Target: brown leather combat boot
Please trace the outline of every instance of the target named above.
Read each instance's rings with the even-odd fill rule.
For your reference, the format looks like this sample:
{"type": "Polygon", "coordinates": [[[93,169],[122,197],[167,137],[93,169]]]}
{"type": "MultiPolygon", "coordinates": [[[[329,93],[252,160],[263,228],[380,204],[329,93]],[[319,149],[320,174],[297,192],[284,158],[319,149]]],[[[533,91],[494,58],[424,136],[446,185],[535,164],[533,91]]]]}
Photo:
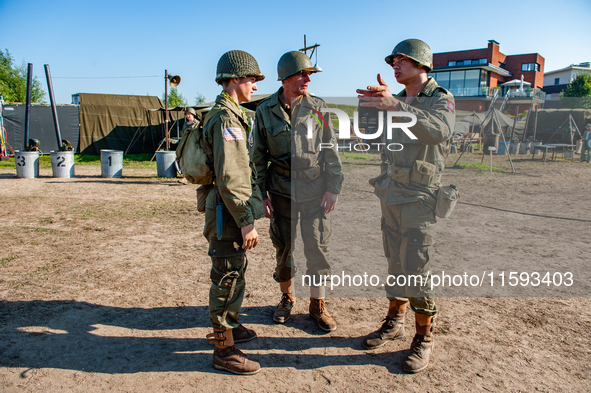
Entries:
{"type": "Polygon", "coordinates": [[[416,324],[416,333],[411,344],[410,353],[403,362],[403,370],[408,373],[417,373],[427,368],[434,347],[433,330],[435,326],[434,317],[429,316],[422,314],[415,314],[416,324]]]}
{"type": "Polygon", "coordinates": [[[260,370],[260,366],[258,362],[247,359],[245,354],[235,347],[232,337],[226,330],[218,329],[214,329],[214,333],[207,334],[207,338],[212,338],[209,342],[215,344],[215,347],[213,355],[213,366],[215,369],[227,371],[240,375],[250,375],[258,373],[260,370]]]}
{"type": "Polygon", "coordinates": [[[295,305],[295,299],[288,293],[283,293],[280,301],[274,313],[273,320],[277,323],[285,323],[290,318],[291,312],[295,305]]]}
{"type": "Polygon", "coordinates": [[[234,342],[234,343],[238,343],[247,342],[257,338],[257,335],[255,331],[247,328],[241,324],[239,326],[233,329],[232,330],[232,334],[234,342]]]}
{"type": "Polygon", "coordinates": [[[393,341],[404,337],[404,320],[406,312],[407,301],[395,300],[390,301],[388,314],[384,320],[382,325],[378,330],[371,333],[365,337],[362,344],[365,349],[374,349],[379,348],[386,344],[389,341],[393,341]]]}
{"type": "Polygon", "coordinates": [[[310,298],[309,315],[316,320],[319,327],[323,330],[329,332],[336,330],[337,327],[336,322],[328,313],[326,310],[324,299],[320,298],[310,298]]]}

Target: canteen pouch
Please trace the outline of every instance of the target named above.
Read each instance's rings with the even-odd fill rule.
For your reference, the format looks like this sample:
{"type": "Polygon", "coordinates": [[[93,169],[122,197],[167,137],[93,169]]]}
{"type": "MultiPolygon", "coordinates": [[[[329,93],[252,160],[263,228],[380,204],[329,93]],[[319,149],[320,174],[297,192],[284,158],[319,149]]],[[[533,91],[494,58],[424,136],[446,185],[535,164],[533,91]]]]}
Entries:
{"type": "Polygon", "coordinates": [[[454,184],[449,186],[443,186],[439,188],[437,196],[437,200],[435,209],[435,213],[438,217],[442,218],[446,218],[450,216],[460,196],[459,192],[454,184]]]}

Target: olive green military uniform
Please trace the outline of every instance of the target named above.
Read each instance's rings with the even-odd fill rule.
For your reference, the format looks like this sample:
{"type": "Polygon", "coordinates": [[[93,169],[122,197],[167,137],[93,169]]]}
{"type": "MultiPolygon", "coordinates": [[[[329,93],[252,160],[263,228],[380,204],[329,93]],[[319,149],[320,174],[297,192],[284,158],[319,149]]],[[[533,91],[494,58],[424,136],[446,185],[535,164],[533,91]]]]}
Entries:
{"type": "Polygon", "coordinates": [[[214,328],[223,329],[238,327],[239,310],[243,299],[245,287],[244,273],[247,266],[247,261],[240,228],[253,223],[255,219],[263,218],[264,212],[260,191],[254,180],[254,169],[249,162],[247,143],[248,121],[239,106],[221,94],[216,99],[216,103],[204,124],[204,149],[210,160],[214,173],[214,187],[207,195],[204,230],[203,235],[209,240],[209,252],[212,262],[211,278],[212,282],[209,299],[210,318],[214,328]],[[223,203],[223,231],[221,240],[218,240],[216,225],[216,208],[219,194],[223,203]]]}
{"type": "Polygon", "coordinates": [[[307,121],[310,117],[311,107],[317,110],[327,107],[323,100],[307,94],[292,108],[282,102],[281,96],[283,87],[277,92],[269,97],[257,107],[251,150],[252,160],[256,167],[257,181],[265,198],[269,194],[274,210],[270,228],[270,235],[276,250],[277,265],[273,277],[278,282],[287,282],[296,275],[293,257],[293,243],[296,225],[299,218],[304,252],[307,262],[307,274],[311,276],[318,276],[330,275],[329,254],[328,247],[331,234],[331,222],[320,203],[325,192],[340,193],[343,180],[342,168],[336,145],[336,140],[329,117],[325,115],[329,129],[326,125],[320,126],[314,119],[312,138],[307,138],[307,121]],[[320,143],[333,143],[334,148],[319,149],[320,143]]]}
{"type": "Polygon", "coordinates": [[[448,91],[438,85],[431,77],[424,89],[407,104],[403,102],[406,97],[406,89],[397,96],[401,101],[399,111],[414,113],[417,118],[417,124],[408,129],[419,139],[413,140],[400,129],[394,129],[392,140],[383,140],[386,144],[394,142],[403,143],[403,150],[394,152],[385,148],[382,154],[381,173],[378,177],[370,180],[381,203],[383,244],[389,267],[388,271],[390,275],[420,275],[425,279],[423,287],[408,286],[386,286],[387,297],[391,300],[408,298],[412,308],[416,312],[429,315],[436,315],[437,311],[426,280],[429,276],[432,248],[437,219],[434,212],[442,172],[444,168],[444,153],[455,123],[454,97],[448,91]],[[429,164],[421,164],[424,160],[429,164]]]}

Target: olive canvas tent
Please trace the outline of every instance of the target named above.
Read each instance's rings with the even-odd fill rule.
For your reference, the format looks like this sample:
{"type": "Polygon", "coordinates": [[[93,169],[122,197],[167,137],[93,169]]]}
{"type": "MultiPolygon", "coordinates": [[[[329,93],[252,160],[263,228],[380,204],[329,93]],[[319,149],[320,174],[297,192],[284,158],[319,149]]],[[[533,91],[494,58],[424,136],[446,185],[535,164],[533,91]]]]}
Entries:
{"type": "MultiPolygon", "coordinates": [[[[85,154],[99,155],[101,149],[121,150],[129,154],[144,153],[153,153],[165,135],[163,116],[161,112],[151,110],[163,107],[163,103],[158,97],[150,96],[140,96],[101,94],[79,93],[80,132],[79,153],[85,154]]],[[[179,119],[174,112],[169,112],[171,120],[179,119]]]]}

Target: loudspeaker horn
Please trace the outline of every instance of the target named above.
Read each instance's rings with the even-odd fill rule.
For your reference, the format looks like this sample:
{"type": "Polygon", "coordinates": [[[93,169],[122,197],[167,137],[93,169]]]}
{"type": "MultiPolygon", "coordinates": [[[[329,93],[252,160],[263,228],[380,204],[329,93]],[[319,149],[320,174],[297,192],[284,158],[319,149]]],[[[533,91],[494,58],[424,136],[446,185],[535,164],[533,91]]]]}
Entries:
{"type": "Polygon", "coordinates": [[[170,86],[173,87],[177,87],[180,83],[181,79],[180,76],[177,75],[175,76],[168,75],[168,78],[170,82],[170,86]]]}

